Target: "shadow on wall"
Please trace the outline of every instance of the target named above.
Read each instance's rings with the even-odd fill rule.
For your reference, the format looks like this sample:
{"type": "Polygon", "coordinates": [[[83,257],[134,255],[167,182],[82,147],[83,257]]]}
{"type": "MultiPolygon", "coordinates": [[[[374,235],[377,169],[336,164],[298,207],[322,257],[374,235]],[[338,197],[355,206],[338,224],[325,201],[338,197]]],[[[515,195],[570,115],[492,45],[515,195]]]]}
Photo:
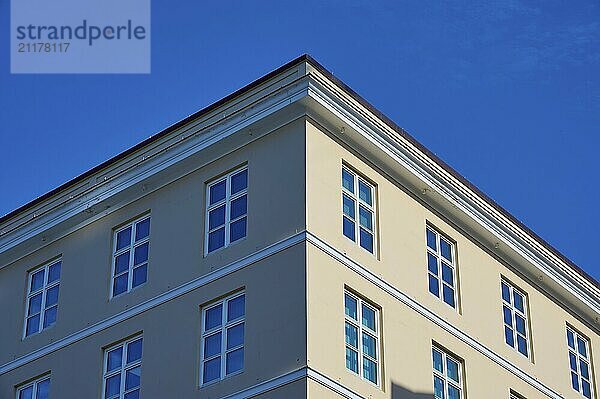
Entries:
{"type": "Polygon", "coordinates": [[[397,384],[392,382],[391,397],[393,399],[434,399],[434,395],[431,393],[426,393],[414,392],[407,389],[397,384]]]}

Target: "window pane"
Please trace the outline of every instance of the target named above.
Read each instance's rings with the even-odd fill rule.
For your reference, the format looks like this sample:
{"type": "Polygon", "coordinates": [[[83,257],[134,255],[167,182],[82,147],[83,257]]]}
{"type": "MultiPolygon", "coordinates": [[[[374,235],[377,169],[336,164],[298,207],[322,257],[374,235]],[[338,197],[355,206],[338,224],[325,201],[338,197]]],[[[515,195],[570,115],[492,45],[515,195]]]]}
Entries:
{"type": "Polygon", "coordinates": [[[515,345],[514,343],[514,339],[513,330],[512,329],[506,326],[505,327],[505,342],[512,347],[516,346],[515,345]]]}
{"type": "Polygon", "coordinates": [[[45,270],[41,270],[33,274],[31,282],[30,292],[33,292],[37,290],[42,288],[44,283],[45,270]]]}
{"type": "Polygon", "coordinates": [[[231,202],[230,207],[230,219],[233,220],[247,213],[247,197],[248,196],[244,195],[242,197],[238,198],[231,202]]]}
{"type": "Polygon", "coordinates": [[[345,296],[345,314],[355,320],[358,320],[357,315],[357,300],[353,297],[347,294],[345,296]]]}
{"type": "Polygon", "coordinates": [[[216,333],[205,338],[204,343],[204,358],[208,358],[218,354],[221,352],[221,340],[222,342],[221,332],[216,333]]]}
{"type": "Polygon", "coordinates": [[[516,326],[515,325],[517,332],[518,332],[523,335],[526,336],[525,319],[519,315],[517,314],[515,314],[515,318],[516,326]]]}
{"type": "Polygon", "coordinates": [[[132,287],[136,287],[146,282],[147,280],[147,264],[144,264],[144,265],[137,267],[133,270],[133,278],[132,287]]]}
{"type": "Polygon", "coordinates": [[[141,359],[142,355],[143,346],[142,339],[137,339],[127,345],[127,364],[131,363],[140,359],[141,359]]]}
{"type": "Polygon", "coordinates": [[[243,316],[244,316],[245,312],[245,294],[228,301],[228,312],[227,317],[228,321],[231,321],[243,316]]]}
{"type": "Polygon", "coordinates": [[[573,353],[569,352],[569,361],[571,370],[577,372],[577,359],[575,355],[573,353]]]}
{"type": "Polygon", "coordinates": [[[219,207],[210,211],[209,214],[209,230],[212,230],[217,227],[225,224],[225,205],[223,205],[219,207]]]}
{"type": "Polygon", "coordinates": [[[42,293],[40,293],[30,298],[29,302],[29,306],[28,315],[36,314],[40,312],[41,310],[42,293]]]}
{"type": "Polygon", "coordinates": [[[113,296],[115,296],[124,292],[127,291],[128,283],[128,273],[126,273],[114,279],[113,296]]]}
{"type": "Polygon", "coordinates": [[[230,224],[230,241],[233,242],[240,239],[245,237],[246,235],[246,221],[247,219],[248,218],[244,217],[230,224]]]}
{"type": "Polygon", "coordinates": [[[522,295],[516,291],[513,290],[514,302],[514,307],[523,313],[524,313],[524,299],[522,295]]]}
{"type": "Polygon", "coordinates": [[[346,348],[346,368],[356,373],[358,373],[358,353],[348,348],[346,348]]]}
{"type": "Polygon", "coordinates": [[[586,379],[589,379],[589,369],[587,363],[582,360],[580,360],[580,369],[582,377],[586,379]]]}
{"type": "Polygon", "coordinates": [[[227,343],[227,350],[244,344],[244,323],[243,323],[227,329],[227,335],[226,339],[227,343]]]}
{"type": "Polygon", "coordinates": [[[125,390],[129,390],[140,386],[140,382],[141,368],[137,367],[126,371],[125,386],[125,390]]]}
{"type": "Polygon", "coordinates": [[[373,253],[373,235],[361,227],[360,230],[360,244],[363,248],[372,253],[373,253]]]}
{"type": "Polygon", "coordinates": [[[243,368],[243,363],[244,349],[240,348],[227,354],[226,357],[226,375],[240,370],[243,368]]]}
{"type": "Polygon", "coordinates": [[[61,266],[61,262],[57,262],[49,267],[48,276],[48,283],[52,283],[60,278],[61,266]]]}
{"type": "Polygon", "coordinates": [[[503,306],[503,309],[504,323],[512,327],[512,312],[507,306],[503,306]]]}
{"type": "Polygon", "coordinates": [[[347,322],[345,324],[345,341],[346,343],[354,348],[358,349],[358,331],[356,327],[347,322]]]}
{"type": "Polygon", "coordinates": [[[436,296],[439,297],[439,283],[437,278],[430,274],[428,274],[429,284],[429,291],[436,296]]]}
{"type": "Polygon", "coordinates": [[[203,384],[220,378],[221,357],[216,358],[208,361],[204,363],[203,370],[203,384]]]}
{"type": "Polygon", "coordinates": [[[345,195],[343,195],[343,213],[353,220],[355,219],[355,201],[349,197],[345,195]]]}
{"type": "Polygon", "coordinates": [[[460,382],[459,377],[459,368],[458,363],[453,360],[449,358],[447,358],[447,363],[446,361],[447,369],[447,376],[452,380],[458,383],[460,382]]]}
{"type": "Polygon", "coordinates": [[[443,285],[443,300],[448,304],[453,307],[455,307],[454,290],[446,285],[443,285]]]}
{"type": "Polygon", "coordinates": [[[33,386],[31,386],[21,390],[19,394],[19,399],[32,399],[33,393],[33,386]]]}
{"type": "Polygon", "coordinates": [[[445,397],[445,393],[444,384],[443,380],[436,376],[434,376],[434,394],[435,398],[444,399],[445,397]]]}
{"type": "Polygon", "coordinates": [[[377,384],[377,364],[369,359],[365,357],[363,357],[363,376],[368,380],[376,384],[377,384]]]}
{"type": "Polygon", "coordinates": [[[372,205],[372,192],[371,187],[364,182],[359,179],[359,199],[360,199],[369,205],[372,205]]]}
{"type": "Polygon", "coordinates": [[[452,256],[451,247],[450,243],[443,238],[440,238],[440,242],[441,256],[450,261],[452,261],[452,256]]]}
{"type": "Polygon", "coordinates": [[[127,270],[128,270],[130,253],[131,252],[127,251],[126,252],[116,257],[115,262],[115,275],[117,275],[127,270]]]}
{"type": "Polygon", "coordinates": [[[124,399],[139,399],[139,389],[136,389],[136,390],[129,392],[125,394],[124,399]]]}
{"type": "Polygon", "coordinates": [[[220,326],[222,322],[222,304],[220,304],[205,311],[205,331],[209,330],[216,327],[220,326]]]}
{"type": "Polygon", "coordinates": [[[586,358],[587,358],[587,354],[586,345],[584,341],[578,336],[577,335],[577,340],[578,350],[579,354],[580,354],[586,358]]]}
{"type": "Polygon", "coordinates": [[[518,335],[517,336],[517,341],[518,351],[523,354],[523,355],[528,356],[527,342],[522,336],[518,335]]]}
{"type": "Polygon", "coordinates": [[[372,212],[361,206],[359,208],[359,219],[360,225],[368,230],[372,231],[373,230],[372,221],[372,212]]]}
{"type": "Polygon", "coordinates": [[[575,390],[579,391],[579,379],[577,374],[573,372],[571,372],[571,376],[572,386],[575,390]]]}
{"type": "Polygon", "coordinates": [[[443,366],[442,356],[441,352],[438,351],[434,349],[432,351],[433,364],[433,368],[443,374],[444,373],[443,366]]]}
{"type": "Polygon", "coordinates": [[[209,193],[209,204],[211,205],[216,203],[224,199],[225,199],[226,191],[226,180],[223,180],[219,182],[210,186],[209,193]]]}
{"type": "Polygon", "coordinates": [[[343,234],[347,237],[354,241],[355,241],[355,224],[347,218],[343,216],[343,234]]]}
{"type": "Polygon", "coordinates": [[[56,304],[58,300],[59,289],[58,285],[47,290],[46,293],[45,307],[47,308],[51,306],[56,304]]]}
{"type": "Polygon", "coordinates": [[[244,170],[240,172],[231,176],[231,193],[234,194],[247,188],[247,183],[248,171],[244,170]]]}
{"type": "Polygon", "coordinates": [[[428,255],[428,270],[432,272],[433,274],[438,275],[438,268],[437,257],[428,252],[427,257],[428,255]]]}
{"type": "Polygon", "coordinates": [[[105,397],[108,398],[119,395],[120,387],[120,379],[121,375],[119,374],[106,379],[105,392],[105,397]]]}
{"type": "Polygon", "coordinates": [[[39,328],[40,316],[39,314],[37,315],[32,317],[27,320],[26,335],[27,336],[28,336],[37,332],[38,332],[39,328]]]}
{"type": "Polygon", "coordinates": [[[36,399],[48,399],[50,390],[50,379],[48,378],[38,383],[37,388],[37,390],[36,399]]]}
{"type": "Polygon", "coordinates": [[[567,333],[568,343],[569,347],[570,347],[575,350],[574,336],[572,331],[571,331],[567,329],[567,333]]]}
{"type": "Polygon", "coordinates": [[[446,263],[442,262],[442,280],[449,284],[449,285],[454,286],[453,275],[453,271],[446,263]]]}
{"type": "Polygon", "coordinates": [[[460,397],[460,391],[455,387],[451,385],[449,385],[448,388],[448,399],[459,399],[460,397]]]}
{"type": "Polygon", "coordinates": [[[375,317],[376,315],[374,310],[369,307],[363,304],[362,309],[362,322],[363,326],[370,328],[371,330],[376,331],[376,327],[375,326],[376,322],[375,317]]]}
{"type": "Polygon", "coordinates": [[[586,381],[582,381],[582,389],[584,397],[589,398],[591,398],[591,391],[590,384],[586,381]]]}
{"type": "Polygon", "coordinates": [[[43,328],[45,328],[55,323],[56,322],[57,314],[57,306],[53,306],[53,307],[46,309],[44,313],[44,317],[43,328]]]}
{"type": "Polygon", "coordinates": [[[150,224],[150,218],[146,218],[136,224],[136,231],[135,240],[138,241],[149,236],[150,224]]]}
{"type": "Polygon", "coordinates": [[[427,246],[435,251],[437,250],[436,237],[436,233],[429,229],[426,230],[427,234],[427,246]]]}
{"type": "Polygon", "coordinates": [[[375,359],[377,359],[376,345],[376,339],[369,335],[370,334],[363,333],[362,336],[363,353],[375,359]]]}
{"type": "Polygon", "coordinates": [[[148,259],[148,243],[145,243],[141,245],[136,247],[134,253],[134,265],[138,265],[139,264],[147,261],[148,259]]]}
{"type": "Polygon", "coordinates": [[[120,347],[116,349],[108,352],[107,359],[107,371],[109,372],[116,369],[121,367],[122,363],[122,351],[123,349],[124,348],[120,347]]]}
{"type": "Polygon", "coordinates": [[[350,172],[343,168],[342,171],[342,186],[352,193],[354,193],[354,175],[350,173],[350,172]]]}
{"type": "Polygon", "coordinates": [[[503,300],[507,302],[507,303],[511,303],[510,296],[510,290],[508,286],[503,282],[501,283],[502,291],[502,296],[503,300]]]}
{"type": "Polygon", "coordinates": [[[131,243],[131,226],[117,233],[117,247],[116,249],[117,251],[130,245],[131,243]]]}
{"type": "Polygon", "coordinates": [[[226,229],[222,228],[220,229],[210,233],[209,236],[208,241],[208,252],[214,251],[215,250],[224,246],[225,238],[225,230],[226,229]]]}

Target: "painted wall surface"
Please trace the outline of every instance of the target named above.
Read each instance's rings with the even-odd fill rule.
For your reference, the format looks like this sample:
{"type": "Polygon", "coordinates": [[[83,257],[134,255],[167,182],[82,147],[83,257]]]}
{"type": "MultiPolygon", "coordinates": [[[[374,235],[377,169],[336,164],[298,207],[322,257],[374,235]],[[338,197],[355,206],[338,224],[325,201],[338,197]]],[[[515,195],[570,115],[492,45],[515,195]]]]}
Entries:
{"type": "MultiPolygon", "coordinates": [[[[402,190],[400,185],[380,173],[355,152],[350,152],[326,134],[315,124],[308,122],[307,130],[307,225],[310,232],[464,332],[519,368],[570,399],[581,396],[571,388],[565,327],[567,322],[591,339],[593,363],[598,363],[598,335],[530,283],[483,249],[442,216],[402,190]],[[342,235],[341,185],[341,163],[347,164],[376,185],[378,235],[376,256],[368,252],[342,235]],[[425,223],[430,223],[455,241],[458,255],[459,311],[453,309],[429,293],[427,280],[425,223]],[[532,361],[504,343],[500,283],[502,275],[527,294],[533,347],[532,361]]],[[[466,361],[468,392],[470,397],[507,397],[510,387],[529,397],[540,397],[540,392],[532,390],[499,366],[468,347],[383,291],[313,247],[309,245],[308,260],[309,288],[309,364],[332,378],[337,376],[342,383],[374,397],[388,397],[392,382],[414,392],[432,392],[431,359],[431,344],[433,339],[466,361]],[[364,382],[344,369],[343,288],[345,284],[382,307],[385,378],[384,392],[364,382]],[[491,377],[498,387],[496,396],[490,396],[489,383],[491,377]]]]}

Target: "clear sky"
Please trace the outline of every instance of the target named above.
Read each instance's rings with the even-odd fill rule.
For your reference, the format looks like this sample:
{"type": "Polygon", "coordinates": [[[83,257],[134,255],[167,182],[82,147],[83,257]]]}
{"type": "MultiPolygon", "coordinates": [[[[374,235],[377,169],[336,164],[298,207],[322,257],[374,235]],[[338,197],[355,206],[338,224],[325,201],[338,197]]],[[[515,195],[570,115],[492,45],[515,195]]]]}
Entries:
{"type": "Polygon", "coordinates": [[[599,158],[600,134],[600,4],[597,0],[545,1],[508,0],[483,2],[363,1],[152,1],[152,73],[148,75],[9,75],[9,0],[0,1],[0,214],[4,214],[39,196],[301,54],[308,53],[583,269],[600,280],[599,236],[600,218],[599,158]]]}

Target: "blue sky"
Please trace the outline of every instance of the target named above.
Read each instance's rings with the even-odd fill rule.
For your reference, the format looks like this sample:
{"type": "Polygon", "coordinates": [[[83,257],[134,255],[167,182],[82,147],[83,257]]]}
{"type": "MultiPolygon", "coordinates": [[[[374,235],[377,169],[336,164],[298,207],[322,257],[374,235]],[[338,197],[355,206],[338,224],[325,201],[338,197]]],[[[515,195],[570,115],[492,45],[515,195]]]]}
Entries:
{"type": "Polygon", "coordinates": [[[0,0],[0,125],[0,214],[6,213],[44,193],[301,54],[308,53],[587,272],[600,279],[600,262],[597,257],[600,196],[598,154],[600,139],[600,5],[597,0],[548,1],[438,2],[407,1],[379,2],[353,0],[288,2],[278,1],[152,2],[152,73],[148,75],[9,75],[9,1],[0,0]]]}

